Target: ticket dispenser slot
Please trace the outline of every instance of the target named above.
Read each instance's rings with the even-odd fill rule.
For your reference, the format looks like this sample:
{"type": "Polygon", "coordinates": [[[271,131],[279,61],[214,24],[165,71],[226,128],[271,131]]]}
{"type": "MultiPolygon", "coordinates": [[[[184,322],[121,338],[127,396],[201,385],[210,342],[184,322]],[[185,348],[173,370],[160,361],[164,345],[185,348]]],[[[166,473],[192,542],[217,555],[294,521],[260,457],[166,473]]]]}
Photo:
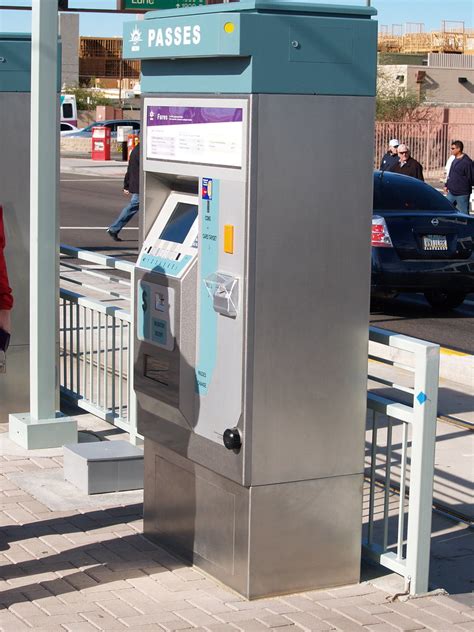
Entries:
{"type": "Polygon", "coordinates": [[[219,272],[212,274],[204,280],[207,290],[212,300],[214,310],[218,313],[230,317],[236,317],[238,310],[238,292],[239,282],[237,277],[219,272]]]}

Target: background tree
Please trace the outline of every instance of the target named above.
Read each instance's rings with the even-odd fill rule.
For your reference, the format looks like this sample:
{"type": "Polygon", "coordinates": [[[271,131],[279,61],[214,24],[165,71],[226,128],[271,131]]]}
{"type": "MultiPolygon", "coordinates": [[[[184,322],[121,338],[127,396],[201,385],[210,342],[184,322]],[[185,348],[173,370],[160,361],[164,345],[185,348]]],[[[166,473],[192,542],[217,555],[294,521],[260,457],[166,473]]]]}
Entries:
{"type": "Polygon", "coordinates": [[[423,106],[424,97],[413,92],[409,92],[397,81],[396,77],[389,73],[383,66],[379,66],[377,74],[376,115],[376,120],[381,121],[410,121],[414,122],[421,121],[429,120],[429,112],[423,106]]]}
{"type": "Polygon", "coordinates": [[[68,85],[70,86],[65,86],[62,92],[66,94],[70,94],[76,96],[77,110],[93,110],[98,105],[107,105],[112,102],[100,90],[86,86],[68,85]]]}

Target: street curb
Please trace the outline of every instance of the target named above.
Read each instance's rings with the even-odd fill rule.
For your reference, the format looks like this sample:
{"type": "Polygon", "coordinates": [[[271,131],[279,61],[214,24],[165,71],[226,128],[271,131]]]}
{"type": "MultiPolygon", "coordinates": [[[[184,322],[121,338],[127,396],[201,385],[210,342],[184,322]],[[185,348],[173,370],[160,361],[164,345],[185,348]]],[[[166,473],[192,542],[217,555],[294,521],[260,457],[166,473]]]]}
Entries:
{"type": "Polygon", "coordinates": [[[453,350],[448,348],[440,347],[440,368],[439,377],[473,388],[474,388],[474,356],[469,354],[453,350]]]}
{"type": "Polygon", "coordinates": [[[67,174],[79,176],[80,175],[94,177],[117,178],[123,178],[125,174],[127,163],[109,164],[103,164],[99,163],[98,165],[90,165],[86,166],[78,165],[71,165],[61,164],[61,174],[67,174]]]}
{"type": "Polygon", "coordinates": [[[117,169],[123,172],[127,167],[129,162],[120,160],[115,157],[108,160],[92,160],[91,155],[69,155],[61,153],[60,158],[60,171],[65,171],[67,172],[85,170],[106,170],[117,169]]]}

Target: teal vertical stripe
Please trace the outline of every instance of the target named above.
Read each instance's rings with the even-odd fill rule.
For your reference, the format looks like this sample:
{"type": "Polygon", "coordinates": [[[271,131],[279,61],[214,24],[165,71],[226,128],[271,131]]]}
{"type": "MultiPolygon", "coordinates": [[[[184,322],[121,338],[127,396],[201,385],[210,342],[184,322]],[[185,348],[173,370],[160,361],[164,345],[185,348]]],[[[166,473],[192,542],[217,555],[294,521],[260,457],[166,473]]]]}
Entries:
{"type": "Polygon", "coordinates": [[[150,302],[151,298],[149,285],[142,282],[138,283],[137,300],[137,314],[138,318],[137,329],[137,336],[139,339],[148,340],[150,339],[150,302]]]}
{"type": "MultiPolygon", "coordinates": [[[[200,233],[199,239],[200,274],[199,279],[200,305],[200,323],[198,343],[198,363],[195,371],[196,375],[196,392],[201,395],[207,394],[216,362],[217,348],[217,314],[214,310],[211,298],[205,286],[204,279],[217,270],[218,264],[219,240],[219,180],[212,179],[210,199],[201,199],[199,229],[200,233]]],[[[200,191],[203,191],[202,179],[200,185],[200,191]]]]}

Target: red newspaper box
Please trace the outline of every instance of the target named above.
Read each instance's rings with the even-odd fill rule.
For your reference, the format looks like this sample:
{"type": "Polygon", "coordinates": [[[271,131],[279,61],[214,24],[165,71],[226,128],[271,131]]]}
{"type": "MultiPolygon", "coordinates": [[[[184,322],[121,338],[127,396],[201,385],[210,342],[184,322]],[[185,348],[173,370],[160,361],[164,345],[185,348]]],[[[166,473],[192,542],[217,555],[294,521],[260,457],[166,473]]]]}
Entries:
{"type": "Polygon", "coordinates": [[[92,129],[92,154],[91,156],[92,160],[111,160],[111,147],[110,143],[111,135],[111,130],[107,127],[99,126],[92,129]]]}
{"type": "Polygon", "coordinates": [[[129,160],[131,152],[132,152],[135,147],[139,142],[139,135],[135,134],[129,134],[127,138],[127,159],[129,160]]]}

